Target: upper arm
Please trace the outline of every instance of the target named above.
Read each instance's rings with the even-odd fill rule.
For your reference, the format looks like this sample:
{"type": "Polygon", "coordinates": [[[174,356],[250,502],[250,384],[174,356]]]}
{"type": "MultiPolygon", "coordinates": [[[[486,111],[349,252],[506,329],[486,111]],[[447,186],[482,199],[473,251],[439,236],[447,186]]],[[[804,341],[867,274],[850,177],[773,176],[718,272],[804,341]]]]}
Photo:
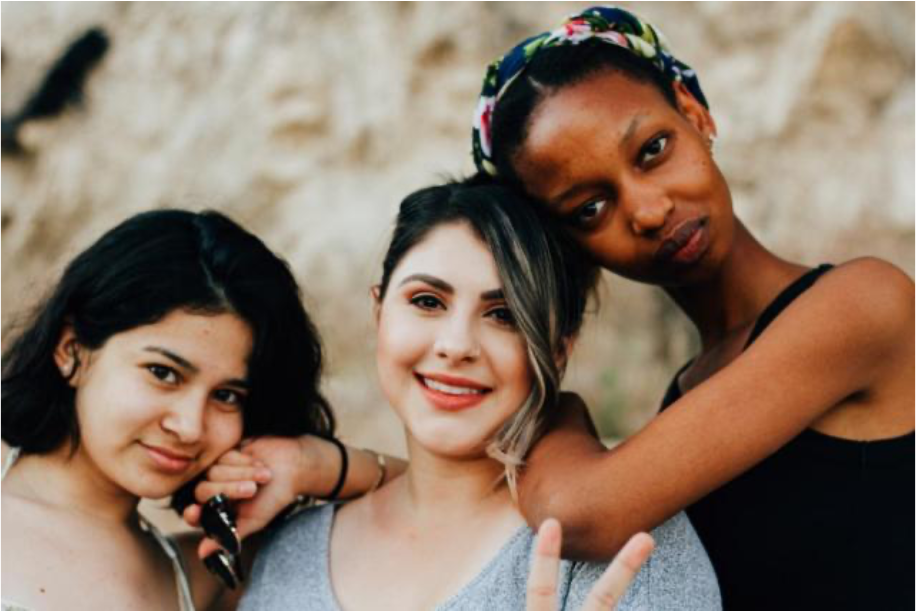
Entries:
{"type": "Polygon", "coordinates": [[[531,473],[535,482],[525,509],[531,519],[539,500],[551,500],[539,506],[560,520],[567,535],[564,552],[587,558],[608,558],[635,532],[651,528],[764,459],[845,398],[884,383],[890,369],[908,361],[912,381],[913,337],[913,282],[894,267],[878,260],[864,259],[841,266],[827,274],[777,317],[762,336],[733,362],[683,396],[639,432],[610,451],[579,453],[546,445],[550,452],[532,454],[531,473]]]}

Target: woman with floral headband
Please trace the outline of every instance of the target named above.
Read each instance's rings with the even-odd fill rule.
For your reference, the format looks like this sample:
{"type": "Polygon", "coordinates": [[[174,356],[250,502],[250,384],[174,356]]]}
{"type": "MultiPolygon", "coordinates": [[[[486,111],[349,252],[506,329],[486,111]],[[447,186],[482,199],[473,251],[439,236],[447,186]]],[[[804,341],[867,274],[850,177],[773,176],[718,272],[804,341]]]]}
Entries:
{"type": "Polygon", "coordinates": [[[662,413],[640,432],[608,451],[589,432],[584,410],[571,409],[533,451],[520,487],[522,508],[532,525],[551,515],[564,524],[568,554],[588,558],[608,558],[636,531],[649,529],[685,507],[708,551],[719,577],[725,608],[897,608],[912,604],[912,487],[914,452],[914,309],[912,280],[891,264],[871,257],[814,268],[782,259],[762,246],[733,212],[730,190],[711,153],[717,129],[694,71],[673,56],[656,28],[622,9],[591,8],[569,19],[560,29],[529,38],[489,67],[475,118],[473,151],[477,166],[537,200],[606,270],[662,288],[695,325],[703,348],[677,373],[665,397],[662,413]]]}

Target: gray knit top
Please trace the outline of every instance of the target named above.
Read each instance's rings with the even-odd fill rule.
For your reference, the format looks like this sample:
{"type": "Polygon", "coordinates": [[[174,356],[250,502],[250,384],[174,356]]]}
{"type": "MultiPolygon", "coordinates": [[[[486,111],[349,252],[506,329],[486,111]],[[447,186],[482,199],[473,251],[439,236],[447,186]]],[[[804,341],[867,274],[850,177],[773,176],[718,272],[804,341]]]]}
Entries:
{"type": "MultiPolygon", "coordinates": [[[[308,510],[290,519],[268,536],[256,559],[251,577],[239,606],[239,610],[340,610],[329,575],[329,546],[335,506],[326,505],[308,510]]],[[[622,610],[660,610],[721,609],[719,589],[712,566],[687,517],[680,513],[652,532],[657,547],[617,606],[622,610]]],[[[526,526],[519,529],[487,564],[477,576],[456,593],[438,605],[436,610],[525,610],[527,578],[536,535],[526,526]]],[[[593,584],[605,569],[606,564],[562,561],[558,586],[558,597],[561,610],[579,609],[593,584]]]]}

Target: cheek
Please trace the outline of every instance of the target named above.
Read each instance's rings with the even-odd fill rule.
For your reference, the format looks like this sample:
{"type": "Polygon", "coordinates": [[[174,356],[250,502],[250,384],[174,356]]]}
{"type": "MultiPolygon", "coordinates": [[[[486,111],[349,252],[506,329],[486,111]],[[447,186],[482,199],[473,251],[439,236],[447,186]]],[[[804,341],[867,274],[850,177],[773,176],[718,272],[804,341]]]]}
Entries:
{"type": "Polygon", "coordinates": [[[644,255],[639,249],[639,244],[633,237],[623,220],[615,218],[599,230],[582,237],[578,237],[577,241],[602,267],[613,271],[630,269],[635,265],[644,260],[644,255]]]}
{"type": "Polygon", "coordinates": [[[100,441],[114,443],[117,437],[132,436],[148,424],[156,421],[161,415],[162,401],[135,377],[127,375],[116,377],[91,376],[77,391],[75,402],[81,437],[87,438],[87,443],[100,441]],[[122,436],[111,436],[116,431],[122,436]]]}
{"type": "Polygon", "coordinates": [[[528,361],[526,346],[523,340],[517,334],[508,341],[504,338],[495,339],[489,351],[492,365],[500,381],[512,399],[510,403],[513,411],[519,408],[530,392],[534,377],[528,361]]]}
{"type": "Polygon", "coordinates": [[[207,432],[206,446],[204,450],[205,459],[203,463],[210,464],[240,443],[244,434],[244,418],[241,411],[235,412],[211,407],[207,416],[208,420],[206,424],[207,432]]]}
{"type": "Polygon", "coordinates": [[[394,404],[399,391],[412,380],[414,370],[426,355],[430,346],[430,341],[426,326],[415,317],[408,318],[394,309],[386,309],[380,319],[377,337],[377,367],[382,388],[389,400],[394,404]]]}

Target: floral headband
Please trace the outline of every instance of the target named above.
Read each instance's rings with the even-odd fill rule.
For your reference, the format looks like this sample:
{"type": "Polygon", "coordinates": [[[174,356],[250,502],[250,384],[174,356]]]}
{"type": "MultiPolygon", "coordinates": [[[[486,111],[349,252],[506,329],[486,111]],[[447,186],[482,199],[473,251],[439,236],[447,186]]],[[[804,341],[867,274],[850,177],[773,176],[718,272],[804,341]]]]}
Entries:
{"type": "Polygon", "coordinates": [[[560,28],[531,37],[488,66],[475,114],[472,133],[472,145],[474,161],[479,170],[493,176],[497,174],[492,157],[492,115],[500,98],[540,51],[564,45],[575,45],[587,40],[596,40],[621,47],[649,61],[664,75],[672,81],[682,82],[699,102],[708,107],[695,73],[690,67],[673,57],[662,34],[652,25],[626,10],[609,7],[592,7],[568,18],[560,28]]]}

